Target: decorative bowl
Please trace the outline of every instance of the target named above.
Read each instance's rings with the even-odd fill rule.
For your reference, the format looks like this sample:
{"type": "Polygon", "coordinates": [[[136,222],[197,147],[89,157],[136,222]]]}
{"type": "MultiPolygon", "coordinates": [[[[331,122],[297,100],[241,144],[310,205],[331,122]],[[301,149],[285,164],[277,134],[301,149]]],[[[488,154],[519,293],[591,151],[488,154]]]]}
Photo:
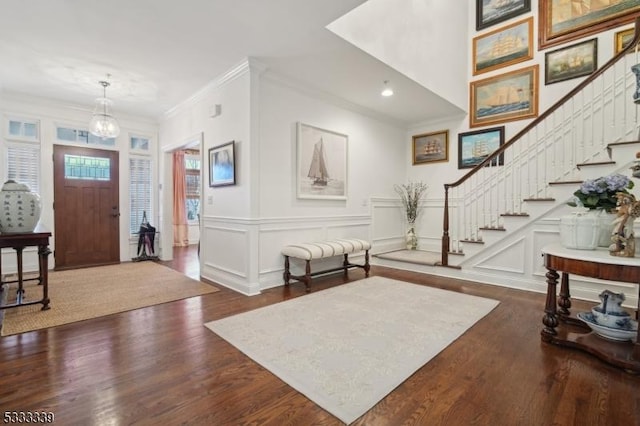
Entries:
{"type": "Polygon", "coordinates": [[[626,311],[612,312],[603,313],[601,307],[597,306],[591,309],[591,311],[594,320],[597,324],[611,328],[624,329],[628,329],[631,318],[629,314],[626,311]]]}
{"type": "Polygon", "coordinates": [[[604,338],[619,341],[626,341],[631,340],[635,341],[638,333],[638,322],[631,319],[627,322],[627,327],[623,328],[613,328],[598,324],[591,312],[581,312],[576,314],[580,320],[587,324],[596,334],[604,338]]]}

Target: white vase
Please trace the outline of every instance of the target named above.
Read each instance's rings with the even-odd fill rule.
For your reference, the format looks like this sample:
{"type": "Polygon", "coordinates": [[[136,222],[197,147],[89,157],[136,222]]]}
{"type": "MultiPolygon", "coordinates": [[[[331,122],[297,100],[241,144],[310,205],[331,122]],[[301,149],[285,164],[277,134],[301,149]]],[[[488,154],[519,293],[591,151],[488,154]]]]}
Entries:
{"type": "Polygon", "coordinates": [[[415,232],[415,224],[413,223],[408,223],[407,231],[406,236],[406,249],[409,250],[416,250],[417,248],[418,240],[417,236],[415,232]]]}
{"type": "Polygon", "coordinates": [[[563,246],[571,249],[592,250],[597,248],[600,237],[600,219],[598,211],[579,211],[561,217],[560,222],[560,239],[563,246]]]}
{"type": "Polygon", "coordinates": [[[39,220],[41,211],[41,202],[38,194],[30,191],[27,185],[18,183],[12,180],[8,180],[3,186],[0,192],[0,233],[7,234],[13,234],[33,232],[39,220]]]}

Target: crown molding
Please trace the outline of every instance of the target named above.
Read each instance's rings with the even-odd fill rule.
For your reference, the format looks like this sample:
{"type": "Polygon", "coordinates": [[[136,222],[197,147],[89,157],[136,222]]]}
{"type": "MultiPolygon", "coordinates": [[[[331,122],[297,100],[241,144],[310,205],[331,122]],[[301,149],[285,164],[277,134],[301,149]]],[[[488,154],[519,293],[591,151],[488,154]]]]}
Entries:
{"type": "Polygon", "coordinates": [[[192,107],[201,100],[209,93],[213,90],[223,86],[246,74],[252,69],[260,69],[261,66],[248,58],[245,59],[218,77],[207,84],[196,92],[191,96],[177,105],[162,114],[162,119],[169,119],[175,116],[181,112],[192,107]]]}

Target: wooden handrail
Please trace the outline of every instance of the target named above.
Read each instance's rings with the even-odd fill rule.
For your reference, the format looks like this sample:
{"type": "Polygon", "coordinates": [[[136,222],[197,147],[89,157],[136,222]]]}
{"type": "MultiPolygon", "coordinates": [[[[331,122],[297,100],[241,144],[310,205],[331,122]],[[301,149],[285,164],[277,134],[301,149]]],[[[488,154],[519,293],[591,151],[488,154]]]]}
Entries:
{"type": "Polygon", "coordinates": [[[450,245],[449,234],[449,220],[448,201],[449,189],[460,185],[504,153],[508,148],[552,114],[610,68],[628,53],[636,47],[640,41],[640,14],[635,21],[635,31],[634,36],[630,43],[621,51],[605,64],[593,73],[550,107],[490,155],[455,182],[444,184],[445,193],[443,227],[441,263],[444,266],[448,266],[448,253],[450,245]]]}

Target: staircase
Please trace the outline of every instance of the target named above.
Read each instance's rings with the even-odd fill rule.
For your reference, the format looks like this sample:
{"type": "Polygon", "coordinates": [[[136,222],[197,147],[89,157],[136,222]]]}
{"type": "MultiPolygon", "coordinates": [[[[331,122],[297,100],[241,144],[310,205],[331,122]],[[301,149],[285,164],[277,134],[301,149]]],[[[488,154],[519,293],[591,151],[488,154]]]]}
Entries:
{"type": "MultiPolygon", "coordinates": [[[[445,206],[442,243],[442,266],[463,267],[471,257],[531,223],[553,213],[565,204],[583,180],[617,172],[628,174],[628,168],[635,159],[635,153],[640,147],[634,145],[638,138],[638,108],[633,100],[636,89],[636,78],[631,69],[638,59],[631,54],[640,36],[637,32],[633,42],[626,48],[580,84],[458,181],[445,185],[445,206]]],[[[640,18],[636,23],[636,28],[640,28],[640,18]]]]}
{"type": "MultiPolygon", "coordinates": [[[[631,54],[640,39],[640,33],[636,32],[634,39],[625,49],[591,75],[458,181],[445,185],[445,192],[441,246],[441,267],[378,260],[377,264],[461,279],[544,293],[547,286],[540,250],[544,245],[559,241],[559,218],[572,210],[566,204],[582,181],[618,172],[627,176],[640,148],[638,106],[634,102],[636,79],[630,67],[639,62],[636,54],[631,54]],[[503,165],[498,165],[499,155],[504,157],[503,165]]],[[[581,277],[572,277],[572,297],[596,301],[605,283],[581,277]]],[[[638,292],[636,286],[607,281],[606,288],[627,294],[627,306],[637,306],[638,292]]],[[[640,17],[635,27],[640,30],[640,17]]]]}

